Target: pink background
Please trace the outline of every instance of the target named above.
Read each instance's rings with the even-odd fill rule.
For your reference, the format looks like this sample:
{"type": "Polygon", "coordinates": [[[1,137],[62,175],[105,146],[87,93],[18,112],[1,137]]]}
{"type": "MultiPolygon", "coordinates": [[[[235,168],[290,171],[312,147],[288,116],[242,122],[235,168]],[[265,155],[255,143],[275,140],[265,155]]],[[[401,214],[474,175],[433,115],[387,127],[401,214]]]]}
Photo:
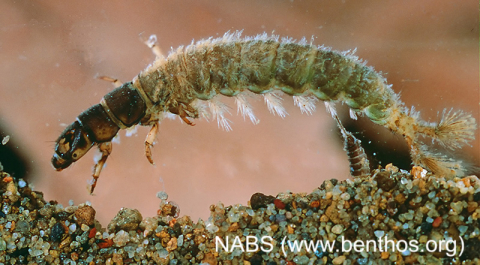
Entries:
{"type": "MultiPolygon", "coordinates": [[[[233,1],[117,1],[113,2],[83,1],[68,2],[50,1],[0,1],[0,123],[5,130],[0,133],[11,137],[9,145],[25,155],[30,169],[28,177],[38,190],[44,191],[46,200],[55,200],[67,206],[70,198],[77,204],[90,200],[98,212],[97,217],[105,226],[121,207],[137,208],[145,216],[154,216],[160,201],[155,197],[157,192],[163,190],[169,194],[169,199],[179,203],[182,214],[205,218],[209,215],[209,205],[221,201],[227,204],[246,203],[255,191],[273,195],[283,191],[309,192],[329,178],[346,179],[349,175],[347,159],[333,121],[320,103],[313,116],[301,114],[288,96],[283,102],[290,115],[283,119],[271,115],[260,99],[253,104],[261,123],[257,126],[237,115],[232,99],[225,99],[232,107],[233,132],[221,131],[214,122],[198,121],[194,128],[169,119],[161,124],[153,155],[157,166],[151,166],[143,155],[143,142],[149,128],[140,128],[136,136],[128,138],[121,132],[121,145],[116,144],[98,183],[95,196],[90,196],[86,189],[93,164],[93,151],[70,168],[59,173],[54,171],[50,165],[54,142],[66,124],[71,123],[80,112],[99,102],[102,96],[112,89],[112,85],[94,77],[105,74],[128,82],[155,58],[150,50],[139,41],[139,34],[156,34],[164,51],[204,38],[221,36],[227,31],[244,30],[244,35],[254,35],[265,32],[298,38],[315,36],[315,44],[329,46],[337,50],[357,49],[356,54],[385,75],[407,106],[415,106],[425,120],[438,121],[437,112],[450,107],[471,112],[479,121],[479,24],[478,3],[471,1],[456,2],[451,1],[233,1]]],[[[391,141],[384,148],[406,148],[401,138],[366,120],[361,120],[367,133],[379,141],[391,141]]],[[[463,150],[463,155],[478,166],[480,157],[478,131],[477,140],[463,150]]]]}

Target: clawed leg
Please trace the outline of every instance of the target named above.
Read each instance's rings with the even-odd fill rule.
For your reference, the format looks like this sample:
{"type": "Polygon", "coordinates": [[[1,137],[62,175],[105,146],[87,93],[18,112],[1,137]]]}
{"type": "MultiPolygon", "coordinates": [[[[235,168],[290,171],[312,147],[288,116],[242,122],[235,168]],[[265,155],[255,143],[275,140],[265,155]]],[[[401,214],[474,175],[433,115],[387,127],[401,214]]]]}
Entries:
{"type": "Polygon", "coordinates": [[[198,111],[188,104],[179,101],[177,107],[168,109],[170,112],[179,115],[182,120],[187,124],[191,126],[192,126],[196,125],[188,119],[187,117],[194,118],[198,118],[198,111]]]}
{"type": "Polygon", "coordinates": [[[100,160],[95,164],[93,171],[93,181],[90,188],[90,194],[92,194],[96,186],[97,182],[97,181],[102,170],[109,155],[111,154],[112,150],[112,146],[111,142],[106,142],[98,144],[99,151],[103,154],[100,160]]]}
{"type": "MultiPolygon", "coordinates": [[[[193,118],[197,118],[198,114],[197,110],[188,104],[179,101],[177,107],[168,109],[169,111],[180,116],[180,117],[187,125],[194,126],[195,124],[190,121],[187,117],[193,118]]],[[[151,149],[155,140],[159,127],[158,121],[156,121],[151,128],[145,140],[145,155],[148,160],[153,166],[154,162],[152,158],[152,153],[151,149]]]]}
{"type": "Polygon", "coordinates": [[[151,147],[153,147],[153,144],[157,134],[159,126],[158,122],[156,122],[151,128],[150,132],[148,133],[146,138],[145,141],[145,155],[149,162],[150,162],[153,166],[154,162],[152,158],[152,154],[151,147]]]}
{"type": "Polygon", "coordinates": [[[123,83],[120,81],[118,79],[106,76],[101,76],[97,78],[99,78],[99,79],[113,83],[114,86],[116,87],[120,87],[123,83]]]}
{"type": "Polygon", "coordinates": [[[187,124],[191,126],[194,126],[195,124],[186,118],[188,117],[186,116],[190,117],[187,113],[183,108],[179,108],[179,114],[178,114],[183,121],[187,124]]]}

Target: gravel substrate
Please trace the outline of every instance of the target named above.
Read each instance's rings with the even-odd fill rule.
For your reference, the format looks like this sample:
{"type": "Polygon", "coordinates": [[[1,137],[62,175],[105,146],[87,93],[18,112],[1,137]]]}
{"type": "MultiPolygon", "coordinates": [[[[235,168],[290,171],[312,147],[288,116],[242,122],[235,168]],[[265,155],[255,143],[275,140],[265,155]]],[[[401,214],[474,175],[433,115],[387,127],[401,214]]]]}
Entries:
{"type": "Polygon", "coordinates": [[[274,197],[258,193],[252,195],[249,206],[238,205],[226,206],[220,203],[210,207],[211,214],[208,220],[195,223],[187,216],[178,216],[180,206],[168,201],[168,196],[162,192],[157,193],[160,203],[157,216],[144,218],[136,209],[121,209],[115,218],[103,229],[95,219],[95,210],[88,203],[75,206],[62,207],[54,201],[46,202],[41,192],[33,191],[25,181],[12,179],[6,172],[1,172],[0,189],[1,197],[0,226],[0,264],[226,264],[412,264],[480,264],[480,180],[475,176],[449,180],[431,175],[419,167],[414,167],[411,172],[402,171],[391,165],[387,165],[386,169],[376,170],[368,178],[340,181],[333,179],[325,182],[308,194],[285,192],[274,197]],[[319,242],[332,244],[329,249],[322,249],[319,242]],[[289,250],[294,244],[307,244],[296,250],[289,250]]]}

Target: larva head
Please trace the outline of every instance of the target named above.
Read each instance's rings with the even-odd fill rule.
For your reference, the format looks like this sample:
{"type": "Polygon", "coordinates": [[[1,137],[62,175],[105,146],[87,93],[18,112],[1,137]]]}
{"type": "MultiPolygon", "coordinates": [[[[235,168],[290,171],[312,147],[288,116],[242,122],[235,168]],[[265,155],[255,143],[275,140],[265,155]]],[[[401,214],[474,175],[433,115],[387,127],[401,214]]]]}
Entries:
{"type": "Polygon", "coordinates": [[[78,160],[90,150],[94,143],[90,136],[78,121],[76,121],[68,126],[58,139],[57,139],[55,147],[55,152],[53,156],[51,161],[54,168],[58,171],[65,169],[69,166],[74,162],[78,160]]]}

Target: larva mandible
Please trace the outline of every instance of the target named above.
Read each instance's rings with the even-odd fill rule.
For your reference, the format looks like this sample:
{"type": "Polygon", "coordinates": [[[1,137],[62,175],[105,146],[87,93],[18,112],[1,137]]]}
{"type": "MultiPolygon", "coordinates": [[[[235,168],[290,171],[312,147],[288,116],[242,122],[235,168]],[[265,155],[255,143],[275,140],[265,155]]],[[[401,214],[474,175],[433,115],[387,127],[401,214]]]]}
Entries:
{"type": "Polygon", "coordinates": [[[406,108],[384,77],[349,52],[339,52],[309,43],[304,39],[298,42],[264,34],[253,37],[241,37],[241,32],[234,32],[215,39],[209,38],[171,51],[167,58],[163,57],[156,46],[152,48],[157,56],[156,60],[130,82],[125,83],[104,96],[99,104],[93,106],[79,115],[74,123],[68,126],[57,140],[52,162],[55,169],[62,170],[82,157],[96,143],[103,155],[94,167],[93,180],[90,191],[93,192],[102,167],[112,150],[111,141],[118,131],[139,124],[152,127],[145,141],[145,155],[152,164],[151,150],[158,128],[159,121],[168,113],[176,114],[187,124],[194,125],[188,118],[213,115],[222,127],[229,131],[228,121],[224,116],[227,107],[217,99],[219,95],[235,97],[239,112],[257,122],[252,110],[244,95],[251,92],[262,95],[270,111],[281,116],[286,115],[281,103],[279,91],[292,96],[303,112],[312,112],[318,99],[326,102],[331,109],[336,101],[344,103],[350,108],[352,114],[363,114],[375,123],[403,136],[410,147],[413,163],[429,169],[438,175],[451,176],[464,174],[462,163],[440,154],[432,153],[420,138],[426,136],[451,149],[458,148],[474,139],[476,121],[472,116],[461,111],[444,111],[442,119],[438,124],[422,121],[415,110],[406,108]]]}

